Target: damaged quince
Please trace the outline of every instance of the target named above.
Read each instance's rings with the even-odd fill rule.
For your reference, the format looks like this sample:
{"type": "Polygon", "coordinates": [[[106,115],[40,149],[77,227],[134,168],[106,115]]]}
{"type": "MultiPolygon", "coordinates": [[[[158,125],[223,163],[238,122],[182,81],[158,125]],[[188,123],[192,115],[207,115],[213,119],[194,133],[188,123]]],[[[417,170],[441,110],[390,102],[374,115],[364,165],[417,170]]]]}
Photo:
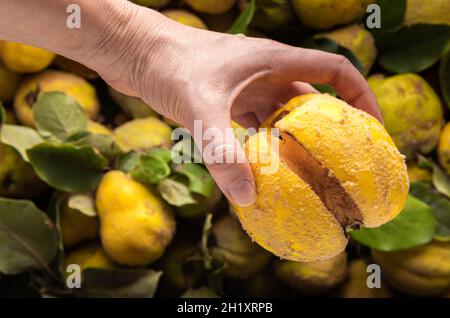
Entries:
{"type": "Polygon", "coordinates": [[[272,253],[284,259],[307,262],[330,258],[342,252],[347,244],[346,230],[361,227],[377,227],[395,218],[402,210],[408,194],[409,186],[406,165],[403,157],[382,125],[373,117],[332,96],[319,94],[310,94],[295,98],[269,118],[263,126],[273,126],[278,129],[279,135],[262,131],[248,138],[245,147],[256,181],[257,198],[255,203],[245,207],[233,206],[244,228],[253,240],[272,253]]]}
{"type": "Polygon", "coordinates": [[[348,273],[347,254],[345,251],[334,257],[325,260],[310,262],[278,261],[275,265],[275,272],[277,276],[289,286],[294,289],[307,294],[316,294],[328,291],[340,284],[346,277],[348,273]]]}
{"type": "Polygon", "coordinates": [[[426,296],[442,294],[450,290],[450,242],[431,241],[430,243],[420,246],[405,250],[392,252],[384,252],[373,250],[372,254],[374,261],[380,265],[383,276],[391,286],[407,294],[426,296]]]}
{"type": "Polygon", "coordinates": [[[19,43],[5,41],[2,45],[2,48],[0,52],[0,57],[8,68],[14,72],[23,73],[34,73],[42,71],[52,63],[56,56],[55,54],[46,50],[19,43]]]}
{"type": "Polygon", "coordinates": [[[15,111],[20,122],[25,125],[30,127],[34,127],[34,122],[32,108],[41,94],[47,92],[57,91],[65,93],[77,101],[78,103],[85,111],[90,118],[95,118],[99,110],[99,102],[94,87],[84,79],[75,75],[69,73],[58,71],[47,71],[28,78],[19,87],[15,97],[14,104],[15,111]]]}
{"type": "Polygon", "coordinates": [[[384,118],[386,128],[400,151],[409,158],[416,152],[429,153],[437,144],[443,121],[443,112],[441,103],[437,95],[432,88],[423,78],[416,74],[410,73],[406,73],[386,78],[381,74],[374,75],[369,78],[369,83],[375,94],[384,118]]]}
{"type": "Polygon", "coordinates": [[[97,190],[96,203],[100,224],[100,235],[103,247],[107,253],[116,263],[129,266],[145,266],[160,258],[171,241],[175,233],[175,222],[172,211],[165,203],[150,190],[121,171],[109,171],[103,178],[97,190]]]}

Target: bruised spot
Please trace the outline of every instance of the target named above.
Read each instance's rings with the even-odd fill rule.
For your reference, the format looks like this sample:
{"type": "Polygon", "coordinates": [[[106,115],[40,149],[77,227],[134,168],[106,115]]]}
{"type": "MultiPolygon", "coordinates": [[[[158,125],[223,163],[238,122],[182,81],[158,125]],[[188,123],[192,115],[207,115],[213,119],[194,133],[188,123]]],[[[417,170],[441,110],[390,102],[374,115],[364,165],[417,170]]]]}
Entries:
{"type": "Polygon", "coordinates": [[[37,86],[35,90],[30,91],[25,97],[25,100],[28,106],[33,107],[34,104],[36,103],[41,90],[39,86],[37,86]]]}

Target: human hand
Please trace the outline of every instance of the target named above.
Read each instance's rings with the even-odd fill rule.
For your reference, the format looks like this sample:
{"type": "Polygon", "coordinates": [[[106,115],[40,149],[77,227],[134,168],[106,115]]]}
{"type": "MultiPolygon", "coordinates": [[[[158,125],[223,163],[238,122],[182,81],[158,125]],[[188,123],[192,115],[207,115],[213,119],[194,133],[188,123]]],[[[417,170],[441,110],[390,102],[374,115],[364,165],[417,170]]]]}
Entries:
{"type": "MultiPolygon", "coordinates": [[[[195,29],[175,23],[153,11],[132,5],[126,20],[119,30],[117,40],[102,45],[99,50],[114,50],[116,59],[100,67],[93,66],[107,82],[115,88],[129,94],[139,96],[153,107],[156,111],[186,127],[190,132],[194,132],[194,120],[201,120],[203,132],[212,127],[225,135],[232,119],[246,127],[256,127],[281,104],[298,95],[316,91],[307,83],[330,84],[346,102],[365,111],[383,121],[373,94],[364,78],[345,57],[314,50],[293,47],[266,39],[249,38],[242,35],[231,35],[195,29]],[[154,29],[156,19],[158,28],[154,29]]],[[[225,195],[239,205],[252,204],[256,197],[254,180],[250,166],[245,161],[244,151],[235,140],[205,140],[199,134],[194,134],[195,142],[204,146],[208,144],[216,156],[237,158],[233,163],[221,163],[205,162],[210,172],[225,195]]]]}

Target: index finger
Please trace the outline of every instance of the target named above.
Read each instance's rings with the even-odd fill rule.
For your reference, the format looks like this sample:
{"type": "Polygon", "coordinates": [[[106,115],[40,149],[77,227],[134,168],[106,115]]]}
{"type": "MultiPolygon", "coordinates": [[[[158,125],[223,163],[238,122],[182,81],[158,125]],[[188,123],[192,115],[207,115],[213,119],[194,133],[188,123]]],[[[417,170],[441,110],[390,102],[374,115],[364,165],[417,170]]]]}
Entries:
{"type": "Polygon", "coordinates": [[[328,84],[332,86],[341,98],[350,104],[369,113],[383,123],[383,118],[374,94],[364,77],[352,64],[346,57],[317,50],[297,48],[291,48],[283,51],[273,62],[273,67],[280,75],[293,81],[300,81],[318,84],[328,84]]]}

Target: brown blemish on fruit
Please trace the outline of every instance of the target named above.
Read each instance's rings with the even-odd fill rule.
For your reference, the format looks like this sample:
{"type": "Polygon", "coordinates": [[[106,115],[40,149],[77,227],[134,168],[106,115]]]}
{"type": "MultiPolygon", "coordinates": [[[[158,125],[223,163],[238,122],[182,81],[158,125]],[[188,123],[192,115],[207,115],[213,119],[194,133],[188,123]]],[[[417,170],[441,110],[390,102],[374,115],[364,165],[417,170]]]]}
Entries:
{"type": "Polygon", "coordinates": [[[279,155],[281,160],[289,169],[310,186],[323,203],[326,208],[331,212],[344,229],[352,228],[356,228],[362,223],[363,219],[361,212],[354,201],[346,192],[336,177],[304,148],[294,137],[287,133],[282,132],[280,138],[280,151],[279,155]]]}
{"type": "Polygon", "coordinates": [[[25,97],[25,100],[28,106],[32,107],[36,102],[40,92],[40,89],[38,85],[35,90],[30,91],[25,97]]]}

